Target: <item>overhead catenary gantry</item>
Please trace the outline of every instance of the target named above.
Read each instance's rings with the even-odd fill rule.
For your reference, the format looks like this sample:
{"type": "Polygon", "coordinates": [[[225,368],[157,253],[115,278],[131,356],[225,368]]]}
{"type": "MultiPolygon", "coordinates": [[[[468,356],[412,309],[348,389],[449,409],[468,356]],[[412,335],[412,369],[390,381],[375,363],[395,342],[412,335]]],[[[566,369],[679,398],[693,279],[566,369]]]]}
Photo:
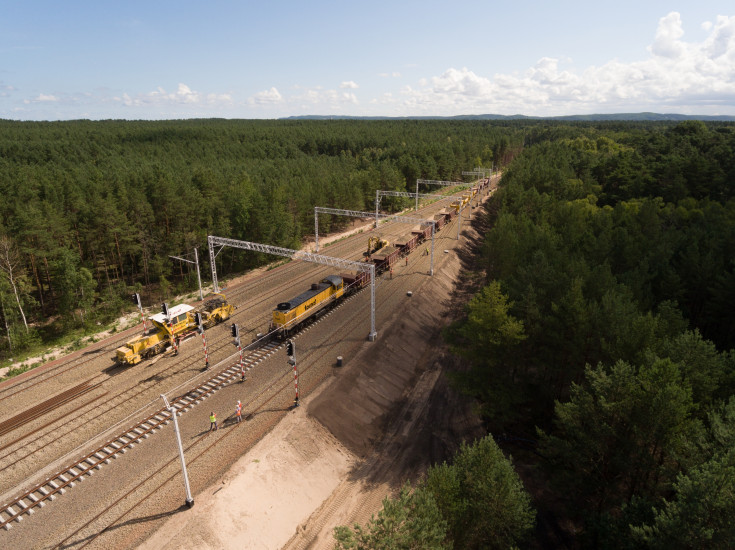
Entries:
{"type": "Polygon", "coordinates": [[[463,170],[462,175],[475,176],[479,176],[486,177],[486,172],[484,168],[475,168],[474,170],[470,171],[464,171],[463,170]]]}
{"type": "MultiPolygon", "coordinates": [[[[399,215],[380,214],[376,213],[376,228],[379,219],[396,221],[400,223],[421,224],[432,224],[432,232],[431,237],[432,241],[431,248],[430,275],[433,276],[434,245],[436,229],[436,221],[432,219],[413,218],[399,215]]],[[[334,215],[339,215],[362,218],[372,217],[372,213],[358,211],[338,209],[325,207],[314,207],[315,219],[315,251],[319,252],[318,233],[318,213],[324,213],[334,215]]]]}
{"type": "Polygon", "coordinates": [[[215,261],[217,255],[225,246],[280,256],[303,261],[336,267],[366,272],[370,273],[371,289],[371,311],[370,320],[371,326],[368,339],[373,342],[377,336],[375,324],[375,265],[371,263],[353,261],[296,250],[269,245],[213,236],[208,236],[208,242],[214,292],[219,292],[215,261]],[[221,246],[215,254],[214,246],[221,246]]]}
{"type": "Polygon", "coordinates": [[[477,172],[483,172],[485,178],[491,176],[494,171],[494,161],[491,166],[491,168],[479,167],[475,167],[473,170],[477,172]]]}
{"type": "MultiPolygon", "coordinates": [[[[376,190],[375,209],[375,225],[377,228],[378,222],[378,218],[380,203],[383,196],[390,196],[411,198],[415,196],[417,198],[427,198],[434,199],[439,201],[454,198],[450,195],[422,194],[396,191],[376,190]]],[[[418,203],[416,203],[416,211],[418,208],[418,203]]]]}
{"type": "Polygon", "coordinates": [[[464,186],[471,185],[465,182],[455,181],[434,180],[416,179],[416,204],[415,209],[418,210],[418,202],[419,184],[428,185],[433,185],[446,187],[451,186],[464,186]]]}

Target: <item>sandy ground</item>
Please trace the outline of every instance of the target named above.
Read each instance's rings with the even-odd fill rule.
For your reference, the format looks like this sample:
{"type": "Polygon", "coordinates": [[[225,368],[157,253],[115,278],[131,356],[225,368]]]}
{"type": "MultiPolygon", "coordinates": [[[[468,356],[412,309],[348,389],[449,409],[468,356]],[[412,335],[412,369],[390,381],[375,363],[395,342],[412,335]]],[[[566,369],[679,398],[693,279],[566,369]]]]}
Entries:
{"type": "Polygon", "coordinates": [[[450,306],[454,284],[461,267],[459,256],[452,251],[439,272],[414,296],[410,317],[398,310],[390,322],[390,330],[382,331],[381,346],[373,346],[305,400],[266,437],[236,463],[220,481],[196,496],[193,509],[172,517],[142,545],[142,549],[282,549],[287,550],[333,548],[333,527],[365,522],[382,508],[382,499],[394,493],[405,480],[416,480],[429,465],[450,458],[462,440],[471,440],[484,434],[482,427],[466,402],[452,391],[443,375],[451,360],[441,347],[440,329],[447,322],[446,311],[450,306]]]}
{"type": "Polygon", "coordinates": [[[356,457],[345,448],[323,427],[307,415],[306,399],[303,405],[294,411],[229,470],[220,483],[197,495],[192,510],[174,516],[141,547],[153,550],[201,550],[230,548],[251,549],[281,548],[294,535],[294,526],[298,525],[326,500],[356,462],[356,457]]]}

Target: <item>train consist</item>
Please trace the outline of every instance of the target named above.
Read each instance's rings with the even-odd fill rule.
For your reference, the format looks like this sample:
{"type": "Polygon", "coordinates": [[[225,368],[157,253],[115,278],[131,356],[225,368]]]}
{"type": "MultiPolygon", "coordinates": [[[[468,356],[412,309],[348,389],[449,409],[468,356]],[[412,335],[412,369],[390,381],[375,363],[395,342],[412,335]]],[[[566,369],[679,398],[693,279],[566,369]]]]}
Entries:
{"type": "Polygon", "coordinates": [[[229,304],[223,294],[216,294],[215,297],[205,302],[201,307],[196,309],[190,305],[182,304],[170,308],[167,316],[161,313],[148,317],[153,326],[142,335],[130,340],[116,350],[115,356],[111,360],[122,365],[135,365],[144,360],[159,354],[174,346],[174,342],[192,335],[197,330],[196,313],[200,316],[203,328],[207,329],[229,318],[235,310],[233,305],[229,304]]]}
{"type": "MultiPolygon", "coordinates": [[[[318,283],[312,284],[311,288],[286,302],[279,303],[272,313],[272,318],[269,329],[270,333],[281,339],[288,337],[306,322],[313,320],[336,305],[344,298],[370,284],[370,273],[365,271],[357,271],[328,276],[318,283]]],[[[363,261],[375,264],[375,273],[380,274],[390,269],[401,258],[405,257],[420,245],[431,238],[432,223],[423,223],[413,228],[410,232],[392,244],[379,236],[371,236],[368,240],[367,250],[362,254],[363,261]]],[[[462,208],[480,192],[489,186],[489,179],[482,179],[477,185],[466,192],[456,201],[433,217],[437,232],[453,220],[462,208]]]]}
{"type": "MultiPolygon", "coordinates": [[[[134,365],[161,353],[174,346],[176,342],[191,335],[197,330],[196,317],[200,316],[202,326],[205,330],[227,319],[234,313],[234,306],[228,303],[224,295],[218,294],[197,309],[185,304],[172,307],[167,316],[162,313],[151,316],[152,328],[142,335],[130,340],[116,350],[113,362],[124,365],[134,365]]],[[[314,319],[341,301],[344,297],[360,290],[370,283],[370,272],[358,271],[331,275],[287,302],[279,303],[272,313],[269,332],[279,338],[287,337],[295,331],[305,322],[314,319]]],[[[376,275],[390,270],[399,259],[406,256],[431,237],[432,223],[422,223],[392,244],[378,236],[370,237],[366,251],[363,255],[362,261],[374,264],[376,275]]],[[[489,185],[489,180],[484,179],[476,186],[466,191],[447,208],[434,215],[433,220],[438,232],[451,221],[469,201],[489,185]]]]}
{"type": "MultiPolygon", "coordinates": [[[[375,266],[376,273],[381,273],[390,269],[399,259],[404,257],[424,242],[431,239],[432,224],[427,222],[412,228],[410,232],[395,241],[392,245],[378,237],[372,237],[368,244],[368,254],[364,254],[366,261],[372,262],[375,266]],[[383,245],[375,250],[373,244],[377,242],[383,245]]],[[[437,232],[454,219],[463,207],[467,204],[479,193],[489,186],[489,179],[481,179],[478,184],[465,192],[447,208],[440,211],[433,218],[437,232]]],[[[361,281],[363,286],[367,283],[361,281]]]]}

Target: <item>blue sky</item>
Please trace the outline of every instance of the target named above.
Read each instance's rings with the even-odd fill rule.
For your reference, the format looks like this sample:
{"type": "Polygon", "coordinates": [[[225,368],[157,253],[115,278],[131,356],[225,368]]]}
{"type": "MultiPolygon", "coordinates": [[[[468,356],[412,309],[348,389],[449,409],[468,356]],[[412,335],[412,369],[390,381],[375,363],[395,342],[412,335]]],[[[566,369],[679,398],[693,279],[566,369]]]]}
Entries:
{"type": "Polygon", "coordinates": [[[735,4],[731,1],[697,1],[621,0],[612,2],[552,1],[407,0],[337,1],[128,0],[124,2],[4,0],[0,6],[0,118],[24,120],[107,119],[159,119],[205,117],[240,118],[276,118],[294,115],[417,116],[495,113],[544,116],[645,111],[707,115],[735,115],[735,4]]]}

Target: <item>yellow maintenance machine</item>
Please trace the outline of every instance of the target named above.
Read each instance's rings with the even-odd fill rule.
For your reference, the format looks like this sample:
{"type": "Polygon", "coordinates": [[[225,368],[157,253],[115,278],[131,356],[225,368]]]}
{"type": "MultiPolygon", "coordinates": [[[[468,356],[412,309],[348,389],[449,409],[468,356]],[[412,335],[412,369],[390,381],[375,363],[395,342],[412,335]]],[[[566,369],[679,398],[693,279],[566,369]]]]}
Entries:
{"type": "Polygon", "coordinates": [[[146,333],[127,342],[116,350],[116,354],[112,361],[125,365],[135,365],[146,359],[162,353],[174,345],[175,338],[180,340],[193,334],[196,330],[195,314],[200,312],[203,327],[207,329],[229,318],[234,311],[234,306],[227,303],[224,295],[216,294],[214,298],[207,301],[198,309],[186,304],[181,304],[170,308],[168,319],[162,312],[148,318],[153,325],[146,333]]]}

